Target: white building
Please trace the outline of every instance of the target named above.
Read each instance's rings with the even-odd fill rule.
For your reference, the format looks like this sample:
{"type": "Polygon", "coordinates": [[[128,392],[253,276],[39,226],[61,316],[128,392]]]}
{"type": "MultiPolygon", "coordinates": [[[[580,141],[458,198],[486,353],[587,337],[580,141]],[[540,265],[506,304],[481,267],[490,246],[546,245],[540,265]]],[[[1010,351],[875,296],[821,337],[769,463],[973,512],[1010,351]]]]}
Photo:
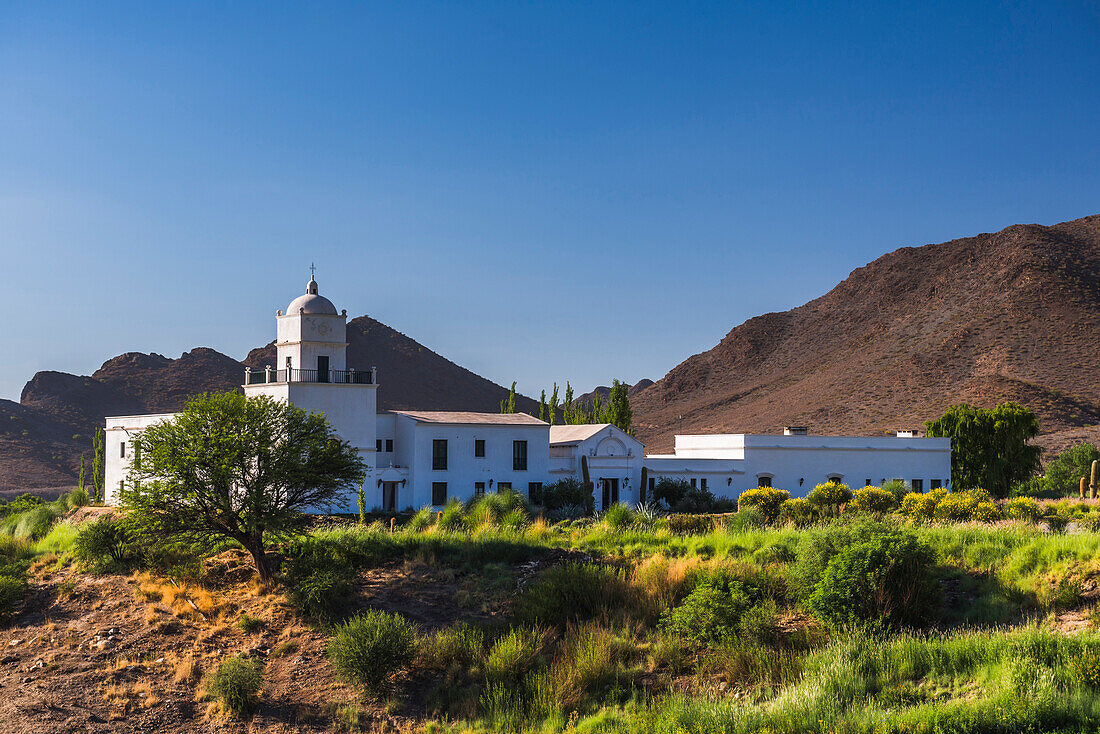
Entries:
{"type": "Polygon", "coordinates": [[[917,438],[910,430],[891,436],[811,436],[802,429],[786,429],[785,435],[738,434],[676,435],[673,454],[647,455],[645,460],[650,488],[661,478],[684,479],[717,495],[735,499],[742,491],[760,486],[773,486],[790,491],[792,497],[804,497],[818,484],[835,480],[856,489],[868,485],[879,486],[889,479],[903,479],[917,492],[950,485],[951,453],[950,438],[917,438]]]}
{"type": "MultiPolygon", "coordinates": [[[[246,395],[268,395],[310,411],[324,413],[338,435],[358,450],[366,468],[365,488],[368,507],[394,511],[425,506],[440,507],[453,497],[463,501],[482,493],[509,488],[527,494],[547,483],[583,477],[585,464],[594,489],[597,510],[618,502],[634,504],[646,498],[641,475],[645,466],[650,490],[660,477],[682,479],[734,499],[744,490],[763,484],[789,489],[793,496],[804,496],[815,484],[835,478],[854,487],[900,477],[919,490],[950,485],[950,440],[907,437],[832,437],[800,435],[722,435],[676,436],[674,454],[645,456],[643,444],[611,424],[552,426],[529,415],[439,411],[377,411],[378,373],[372,366],[346,364],[346,315],[320,294],[312,277],[305,292],[277,314],[276,361],[262,370],[245,369],[243,389],[246,395]]],[[[116,503],[132,457],[132,437],[151,424],[172,418],[173,413],[106,418],[105,484],[107,503],[116,503]]],[[[324,510],[355,512],[358,493],[351,487],[344,501],[324,510]]]]}

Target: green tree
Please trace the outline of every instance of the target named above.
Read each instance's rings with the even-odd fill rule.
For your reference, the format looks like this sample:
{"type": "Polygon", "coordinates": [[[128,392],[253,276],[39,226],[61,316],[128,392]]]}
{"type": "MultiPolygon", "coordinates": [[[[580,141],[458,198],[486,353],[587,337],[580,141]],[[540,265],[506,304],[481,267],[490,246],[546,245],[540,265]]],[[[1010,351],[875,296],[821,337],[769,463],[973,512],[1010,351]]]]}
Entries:
{"type": "Polygon", "coordinates": [[[1013,483],[1026,479],[1038,470],[1041,449],[1028,443],[1039,431],[1039,420],[1032,411],[1014,402],[1002,404],[991,410],[976,408],[966,404],[951,406],[940,419],[925,423],[927,436],[952,438],[952,488],[963,489],[982,487],[999,496],[1006,496],[1013,483]]]}
{"type": "Polygon", "coordinates": [[[104,487],[103,481],[105,450],[104,430],[101,428],[96,428],[93,437],[92,483],[95,502],[99,503],[104,501],[103,491],[104,487]]]}
{"type": "Polygon", "coordinates": [[[573,416],[575,409],[573,404],[574,400],[573,390],[568,380],[567,382],[564,396],[563,415],[563,423],[567,425],[573,424],[573,416]]]}
{"type": "Polygon", "coordinates": [[[558,409],[559,409],[558,386],[556,382],[553,385],[553,390],[548,404],[549,422],[552,426],[556,424],[558,409]]]}
{"type": "Polygon", "coordinates": [[[547,405],[546,396],[546,392],[544,388],[540,393],[539,406],[539,414],[538,416],[539,420],[546,421],[547,405]]]}
{"type": "Polygon", "coordinates": [[[85,478],[86,474],[85,461],[85,456],[82,454],[80,458],[78,477],[78,488],[81,492],[85,491],[85,478]]]}
{"type": "Polygon", "coordinates": [[[1049,463],[1042,481],[1042,491],[1053,496],[1062,496],[1077,495],[1079,488],[1079,481],[1081,477],[1089,477],[1092,461],[1100,459],[1100,452],[1095,445],[1088,443],[1082,443],[1073,446],[1062,452],[1049,463]]]}
{"type": "Polygon", "coordinates": [[[359,515],[359,520],[360,524],[365,524],[366,505],[365,492],[365,476],[364,479],[360,481],[357,492],[357,500],[359,515]]]}
{"type": "Polygon", "coordinates": [[[514,414],[516,411],[516,382],[513,380],[507,400],[501,401],[500,414],[514,414]]]}
{"type": "Polygon", "coordinates": [[[154,537],[209,545],[230,540],[240,543],[253,557],[257,572],[265,580],[273,573],[265,554],[265,536],[287,537],[304,533],[310,527],[306,511],[325,507],[364,477],[364,466],[355,449],[337,437],[323,414],[308,413],[288,403],[266,397],[246,397],[237,393],[197,395],[175,418],[147,427],[133,440],[135,456],[121,499],[140,529],[154,537]]]}
{"type": "Polygon", "coordinates": [[[610,391],[603,421],[613,424],[628,434],[632,434],[632,413],[628,397],[628,385],[615,378],[610,391]]]}

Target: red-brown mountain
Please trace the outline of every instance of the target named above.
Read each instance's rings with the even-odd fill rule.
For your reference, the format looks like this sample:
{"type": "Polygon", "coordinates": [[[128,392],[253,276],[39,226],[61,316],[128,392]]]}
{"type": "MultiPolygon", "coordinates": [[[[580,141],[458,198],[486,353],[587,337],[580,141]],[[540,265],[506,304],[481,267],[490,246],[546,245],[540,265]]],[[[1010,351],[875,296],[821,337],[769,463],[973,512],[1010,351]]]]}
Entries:
{"type": "Polygon", "coordinates": [[[793,310],[754,317],[729,332],[715,348],[689,358],[631,400],[637,432],[649,450],[669,449],[681,415],[683,432],[775,432],[785,425],[804,425],[821,434],[880,431],[919,426],[952,404],[965,401],[982,407],[1013,399],[1038,411],[1044,432],[1100,423],[1100,215],[1051,226],[1013,225],[997,233],[896,250],[859,269],[825,295],[793,310]]]}
{"type": "MultiPolygon", "coordinates": [[[[91,435],[105,416],[172,411],[180,408],[191,394],[236,389],[242,383],[245,365],[257,368],[274,363],[274,342],[250,352],[242,363],[209,348],[196,348],[174,360],[157,354],[127,353],[107,361],[89,377],[57,372],[38,372],[23,388],[20,403],[0,400],[0,491],[72,485],[81,452],[91,464],[91,435]]],[[[378,321],[364,316],[348,322],[348,364],[364,368],[376,365],[379,370],[378,404],[381,409],[424,409],[496,411],[509,391],[459,366],[378,321]]],[[[525,397],[517,397],[518,410],[537,411],[537,403],[525,397]]]]}

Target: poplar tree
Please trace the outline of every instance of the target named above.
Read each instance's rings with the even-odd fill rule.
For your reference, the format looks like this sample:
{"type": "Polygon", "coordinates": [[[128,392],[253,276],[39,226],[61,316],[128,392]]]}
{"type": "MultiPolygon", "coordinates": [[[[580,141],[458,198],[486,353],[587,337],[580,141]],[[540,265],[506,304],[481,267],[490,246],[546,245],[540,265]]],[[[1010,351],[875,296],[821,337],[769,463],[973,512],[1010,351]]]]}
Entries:
{"type": "Polygon", "coordinates": [[[99,503],[105,501],[104,492],[104,466],[105,450],[104,445],[105,441],[104,430],[101,428],[96,428],[93,437],[92,483],[95,502],[99,503]]]}
{"type": "Polygon", "coordinates": [[[567,381],[564,399],[563,414],[563,423],[567,425],[573,424],[573,417],[575,408],[573,404],[573,390],[569,381],[567,381]]]}
{"type": "Polygon", "coordinates": [[[539,420],[545,421],[546,419],[547,406],[546,397],[546,392],[544,388],[541,392],[539,402],[539,414],[538,416],[539,420]]]}
{"type": "Polygon", "coordinates": [[[558,386],[556,382],[553,385],[553,390],[547,407],[549,415],[549,421],[552,426],[556,424],[559,403],[558,394],[558,386]]]}

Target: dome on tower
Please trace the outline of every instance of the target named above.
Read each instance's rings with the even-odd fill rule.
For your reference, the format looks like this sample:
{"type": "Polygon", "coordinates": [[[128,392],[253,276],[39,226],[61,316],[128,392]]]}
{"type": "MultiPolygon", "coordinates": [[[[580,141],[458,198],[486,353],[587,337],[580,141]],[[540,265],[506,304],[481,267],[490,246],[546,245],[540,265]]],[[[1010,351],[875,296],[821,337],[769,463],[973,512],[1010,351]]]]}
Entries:
{"type": "Polygon", "coordinates": [[[295,315],[299,313],[314,314],[337,315],[337,311],[334,305],[326,298],[318,294],[318,287],[316,281],[311,276],[306,293],[294,299],[288,306],[286,311],[286,315],[295,315]]]}

